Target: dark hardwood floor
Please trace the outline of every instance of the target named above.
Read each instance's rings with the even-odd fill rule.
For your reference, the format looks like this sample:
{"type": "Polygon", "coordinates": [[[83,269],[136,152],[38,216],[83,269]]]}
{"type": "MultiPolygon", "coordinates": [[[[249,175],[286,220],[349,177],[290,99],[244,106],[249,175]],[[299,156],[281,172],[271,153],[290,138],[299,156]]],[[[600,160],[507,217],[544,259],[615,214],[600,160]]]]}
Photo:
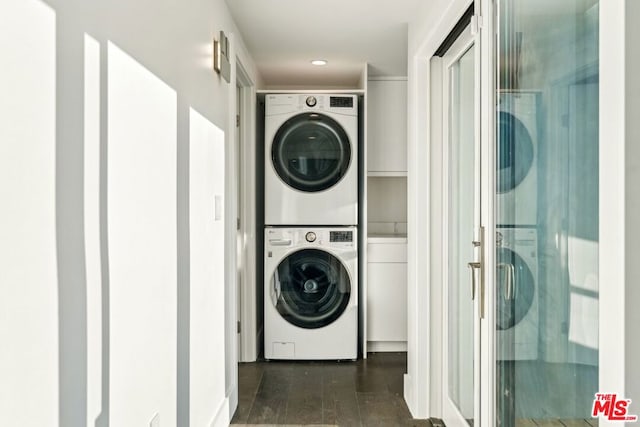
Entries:
{"type": "Polygon", "coordinates": [[[341,362],[329,361],[307,362],[287,362],[277,361],[239,364],[239,404],[232,421],[232,425],[297,425],[352,426],[432,426],[428,420],[413,420],[403,398],[403,375],[406,371],[406,353],[371,353],[367,360],[341,362]]]}

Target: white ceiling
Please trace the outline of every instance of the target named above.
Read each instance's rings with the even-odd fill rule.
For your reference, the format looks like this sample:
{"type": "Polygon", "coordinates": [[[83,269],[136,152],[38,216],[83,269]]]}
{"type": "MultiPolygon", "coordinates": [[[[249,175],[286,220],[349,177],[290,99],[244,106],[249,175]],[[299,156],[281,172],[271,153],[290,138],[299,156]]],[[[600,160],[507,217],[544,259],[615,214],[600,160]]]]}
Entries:
{"type": "Polygon", "coordinates": [[[369,74],[380,76],[405,76],[407,72],[407,23],[425,0],[397,0],[391,1],[371,0],[226,0],[229,7],[262,77],[265,87],[316,87],[320,86],[357,87],[365,63],[369,63],[369,74]],[[310,61],[317,58],[328,60],[328,65],[319,67],[311,65],[310,61]]]}

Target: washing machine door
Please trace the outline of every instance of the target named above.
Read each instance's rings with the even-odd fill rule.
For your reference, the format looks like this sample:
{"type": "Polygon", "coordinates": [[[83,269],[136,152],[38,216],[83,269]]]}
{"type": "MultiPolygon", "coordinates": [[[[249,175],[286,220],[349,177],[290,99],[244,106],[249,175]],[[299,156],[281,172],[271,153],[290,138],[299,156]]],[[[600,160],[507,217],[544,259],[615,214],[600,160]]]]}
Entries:
{"type": "Polygon", "coordinates": [[[280,315],[290,323],[296,326],[308,329],[321,328],[330,324],[337,320],[347,308],[351,292],[351,281],[347,270],[341,261],[330,253],[315,249],[304,249],[288,255],[278,266],[271,280],[275,306],[280,315]]]}
{"type": "Polygon", "coordinates": [[[497,330],[507,330],[513,327],[523,320],[532,306],[535,295],[535,287],[534,278],[530,268],[521,256],[516,252],[510,249],[501,247],[497,249],[497,265],[496,269],[497,285],[497,315],[496,324],[497,330]]]}
{"type": "Polygon", "coordinates": [[[532,166],[534,158],[534,150],[532,138],[525,125],[514,115],[509,112],[504,111],[500,111],[498,117],[498,146],[496,152],[497,176],[496,184],[498,193],[504,193],[513,189],[519,185],[526,176],[532,166]]]}
{"type": "Polygon", "coordinates": [[[294,189],[306,192],[316,192],[325,190],[330,188],[340,181],[346,173],[351,162],[351,145],[347,134],[339,123],[326,115],[315,113],[304,113],[295,116],[285,122],[277,131],[273,140],[271,153],[273,167],[282,181],[294,189]]]}

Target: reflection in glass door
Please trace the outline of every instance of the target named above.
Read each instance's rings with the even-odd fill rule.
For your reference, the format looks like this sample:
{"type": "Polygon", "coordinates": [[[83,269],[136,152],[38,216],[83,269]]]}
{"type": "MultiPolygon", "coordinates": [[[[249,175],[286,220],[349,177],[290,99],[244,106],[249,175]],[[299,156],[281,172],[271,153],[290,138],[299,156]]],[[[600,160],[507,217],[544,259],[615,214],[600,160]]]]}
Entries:
{"type": "Polygon", "coordinates": [[[591,425],[591,405],[598,388],[598,310],[599,306],[598,239],[598,0],[565,0],[558,2],[541,2],[537,0],[499,0],[497,73],[495,221],[496,225],[495,284],[496,425],[504,427],[539,425],[591,425]]]}
{"type": "Polygon", "coordinates": [[[476,49],[468,27],[443,58],[443,71],[446,90],[445,98],[446,134],[447,182],[446,197],[447,223],[446,302],[445,364],[446,368],[444,419],[448,426],[474,425],[474,421],[477,350],[478,317],[476,312],[474,282],[470,276],[477,273],[469,268],[469,262],[474,260],[472,241],[474,237],[474,228],[479,224],[479,187],[476,127],[476,49]]]}

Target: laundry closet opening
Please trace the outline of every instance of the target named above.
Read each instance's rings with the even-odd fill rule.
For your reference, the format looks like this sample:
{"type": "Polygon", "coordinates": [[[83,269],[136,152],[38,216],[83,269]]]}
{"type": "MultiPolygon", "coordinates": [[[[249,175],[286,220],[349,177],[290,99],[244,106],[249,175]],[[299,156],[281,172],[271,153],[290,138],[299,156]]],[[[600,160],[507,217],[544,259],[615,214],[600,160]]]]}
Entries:
{"type": "Polygon", "coordinates": [[[377,78],[369,75],[365,65],[359,84],[349,89],[329,90],[259,90],[257,95],[256,164],[257,260],[256,313],[256,361],[239,365],[239,403],[233,422],[239,424],[326,424],[363,423],[383,419],[392,424],[407,422],[411,415],[404,401],[404,376],[407,371],[407,268],[406,229],[407,225],[406,138],[406,78],[377,78]]]}

